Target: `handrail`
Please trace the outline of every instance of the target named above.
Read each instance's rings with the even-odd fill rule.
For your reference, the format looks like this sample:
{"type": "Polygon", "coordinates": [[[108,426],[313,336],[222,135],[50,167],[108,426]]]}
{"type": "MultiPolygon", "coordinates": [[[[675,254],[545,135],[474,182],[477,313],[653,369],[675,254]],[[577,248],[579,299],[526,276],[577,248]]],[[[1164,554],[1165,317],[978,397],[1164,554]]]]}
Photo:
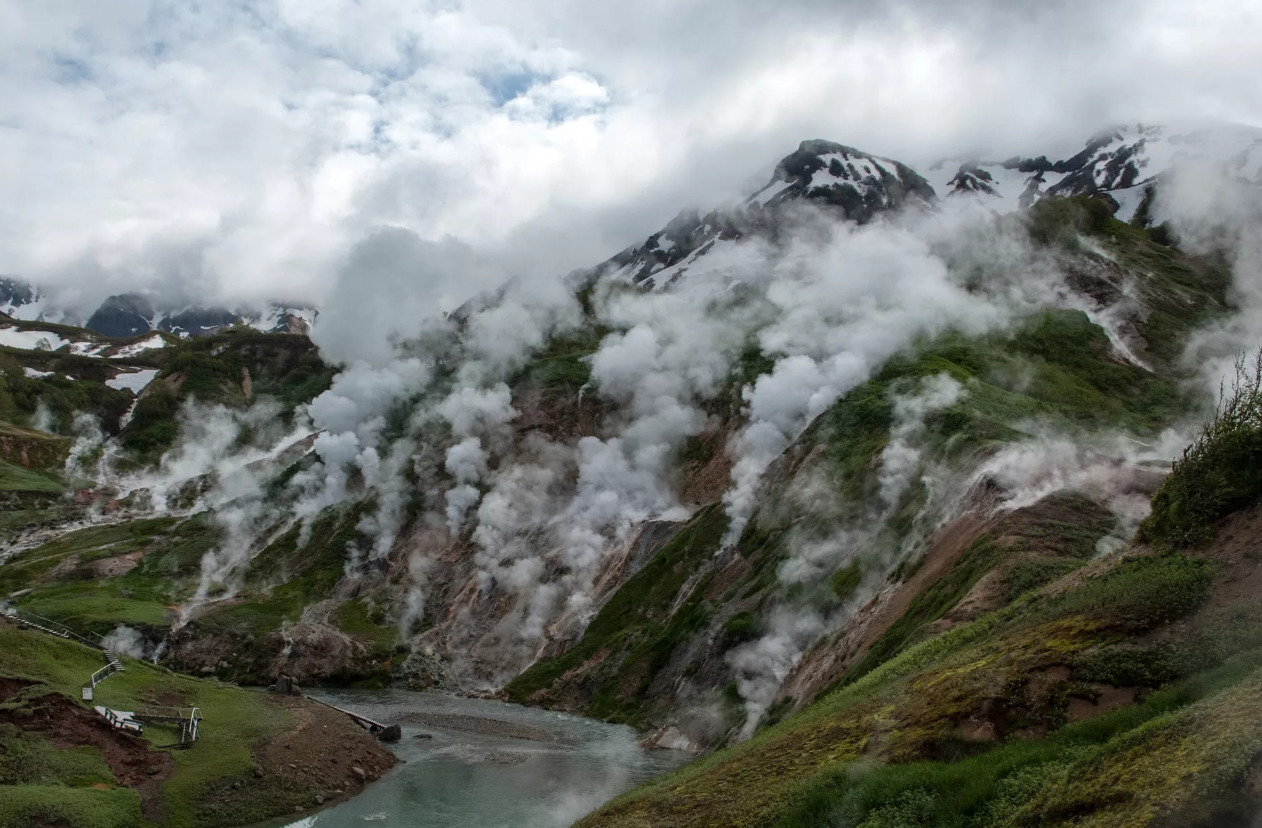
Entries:
{"type": "Polygon", "coordinates": [[[319,699],[307,697],[311,700],[328,707],[349,717],[363,728],[371,733],[377,733],[386,729],[387,725],[351,711],[334,705],[319,699]]]}
{"type": "MultiPolygon", "coordinates": [[[[199,725],[203,718],[199,708],[187,708],[152,706],[139,709],[124,718],[108,707],[98,707],[97,710],[114,728],[141,731],[141,720],[179,723],[181,730],[181,744],[195,742],[199,734],[199,725]]],[[[93,689],[110,676],[125,669],[112,648],[101,640],[96,643],[89,641],[62,624],[18,608],[8,602],[0,601],[0,615],[12,618],[19,623],[62,638],[74,638],[91,647],[103,650],[108,663],[91,675],[88,685],[93,689]]],[[[85,688],[84,700],[92,698],[85,688]]]]}
{"type": "Polygon", "coordinates": [[[0,614],[12,618],[20,623],[63,638],[73,638],[88,646],[99,649],[102,647],[99,642],[93,642],[81,636],[65,625],[53,620],[21,608],[7,602],[0,602],[0,614]]]}
{"type": "Polygon", "coordinates": [[[177,723],[181,728],[181,743],[193,742],[197,740],[199,731],[199,725],[203,718],[199,708],[195,707],[188,708],[174,707],[151,706],[138,708],[131,716],[138,721],[177,723]]]}

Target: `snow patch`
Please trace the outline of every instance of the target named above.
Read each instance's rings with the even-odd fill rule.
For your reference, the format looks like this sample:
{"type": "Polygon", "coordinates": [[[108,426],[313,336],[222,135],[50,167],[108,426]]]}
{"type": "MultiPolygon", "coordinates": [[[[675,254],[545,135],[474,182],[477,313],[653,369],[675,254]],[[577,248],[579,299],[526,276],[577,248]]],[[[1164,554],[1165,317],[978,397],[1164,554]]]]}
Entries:
{"type": "Polygon", "coordinates": [[[160,334],[154,334],[149,337],[138,342],[123,347],[111,354],[110,358],[114,359],[134,357],[145,351],[159,349],[167,347],[167,342],[160,334]]]}
{"type": "Polygon", "coordinates": [[[138,395],[158,374],[157,368],[133,371],[123,372],[113,378],[106,380],[106,386],[118,390],[129,390],[138,395]]]}
{"type": "Polygon", "coordinates": [[[21,330],[10,327],[0,328],[0,345],[27,350],[57,350],[69,344],[69,340],[64,339],[56,334],[50,332],[37,330],[21,330]]]}

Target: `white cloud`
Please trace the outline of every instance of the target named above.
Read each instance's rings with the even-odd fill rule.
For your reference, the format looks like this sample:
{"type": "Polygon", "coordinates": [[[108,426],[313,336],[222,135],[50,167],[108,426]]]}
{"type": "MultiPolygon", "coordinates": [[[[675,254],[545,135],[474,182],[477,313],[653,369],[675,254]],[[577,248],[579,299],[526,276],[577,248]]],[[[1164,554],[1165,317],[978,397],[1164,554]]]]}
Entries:
{"type": "MultiPolygon", "coordinates": [[[[1262,66],[1251,39],[1262,21],[1262,11],[1238,4],[1132,0],[1095,6],[1056,1],[1033,8],[982,0],[946,8],[918,0],[878,4],[813,0],[616,3],[384,0],[190,5],[155,0],[97,4],[0,0],[0,183],[0,270],[76,289],[84,303],[139,284],[227,299],[289,296],[328,299],[351,247],[377,226],[392,225],[436,244],[450,237],[513,271],[554,273],[594,261],[655,229],[685,202],[705,204],[742,191],[803,137],[823,136],[909,159],[973,146],[1056,152],[1111,120],[1210,116],[1262,124],[1262,91],[1249,81],[1262,66]]],[[[422,270],[418,282],[442,278],[422,270]]]]}

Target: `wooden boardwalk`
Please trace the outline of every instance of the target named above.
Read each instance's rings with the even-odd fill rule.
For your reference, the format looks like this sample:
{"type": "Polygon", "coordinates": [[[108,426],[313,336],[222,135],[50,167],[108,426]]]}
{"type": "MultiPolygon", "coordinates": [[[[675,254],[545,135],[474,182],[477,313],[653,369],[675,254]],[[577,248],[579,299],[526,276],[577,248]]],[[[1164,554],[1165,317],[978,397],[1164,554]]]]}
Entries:
{"type": "Polygon", "coordinates": [[[389,725],[378,722],[367,717],[354,712],[317,699],[312,698],[311,700],[337,711],[349,717],[358,724],[369,732],[375,734],[385,731],[389,725]]]}
{"type": "MultiPolygon", "coordinates": [[[[115,729],[140,735],[143,731],[143,723],[175,724],[181,729],[180,745],[189,746],[197,740],[203,716],[198,708],[158,707],[147,707],[132,711],[121,711],[97,705],[94,709],[115,729]]],[[[116,673],[125,671],[123,665],[111,647],[101,642],[92,642],[59,623],[0,601],[0,614],[13,620],[19,624],[63,639],[74,639],[86,645],[103,651],[107,663],[90,677],[83,689],[83,701],[93,700],[95,687],[116,673]]],[[[383,725],[346,711],[340,711],[357,719],[365,728],[369,725],[384,729],[383,725]]]]}

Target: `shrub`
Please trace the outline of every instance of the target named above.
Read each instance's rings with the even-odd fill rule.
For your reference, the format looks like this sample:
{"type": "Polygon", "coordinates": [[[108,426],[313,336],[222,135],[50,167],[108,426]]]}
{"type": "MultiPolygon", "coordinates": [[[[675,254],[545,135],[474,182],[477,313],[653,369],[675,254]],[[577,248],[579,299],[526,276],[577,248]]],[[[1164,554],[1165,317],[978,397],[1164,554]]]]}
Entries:
{"type": "Polygon", "coordinates": [[[1153,498],[1152,513],[1141,527],[1140,536],[1144,540],[1173,549],[1199,545],[1209,541],[1215,522],[1232,512],[1252,505],[1262,498],[1262,352],[1258,352],[1251,365],[1242,358],[1237,362],[1236,375],[1229,390],[1224,388],[1214,417],[1175,462],[1171,473],[1153,498]]]}
{"type": "Polygon", "coordinates": [[[1041,604],[1035,612],[1054,618],[1081,613],[1118,628],[1139,632],[1172,622],[1201,606],[1208,598],[1212,566],[1207,560],[1176,555],[1126,559],[1110,572],[1100,577],[1088,580],[1078,589],[1041,604]]]}
{"type": "Polygon", "coordinates": [[[1178,677],[1180,673],[1177,657],[1170,647],[1161,645],[1148,647],[1125,643],[1100,647],[1078,655],[1073,660],[1073,672],[1075,677],[1083,681],[1099,682],[1116,686],[1134,686],[1157,687],[1178,677]]]}

